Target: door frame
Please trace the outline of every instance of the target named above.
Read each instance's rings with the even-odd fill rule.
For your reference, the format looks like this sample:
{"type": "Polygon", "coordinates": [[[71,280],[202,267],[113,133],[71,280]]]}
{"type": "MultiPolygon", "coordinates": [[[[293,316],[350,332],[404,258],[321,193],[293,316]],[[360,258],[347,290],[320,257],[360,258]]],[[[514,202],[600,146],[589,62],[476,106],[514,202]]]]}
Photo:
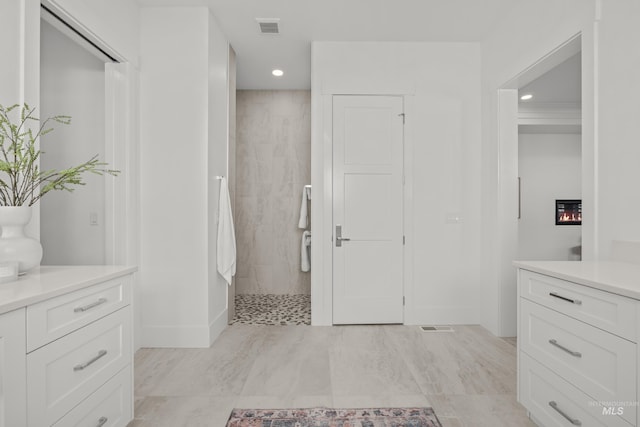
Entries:
{"type": "MultiPolygon", "coordinates": [[[[518,241],[518,225],[517,221],[518,199],[518,97],[518,90],[580,51],[585,52],[582,33],[577,33],[510,79],[496,90],[497,107],[497,130],[499,150],[498,155],[499,162],[497,211],[498,217],[498,246],[496,272],[498,302],[497,335],[510,337],[516,335],[517,305],[516,271],[513,267],[513,254],[517,253],[518,241]]],[[[596,235],[593,231],[596,213],[589,190],[589,170],[594,171],[592,160],[588,154],[593,152],[593,137],[583,115],[582,151],[583,209],[587,209],[592,219],[583,222],[583,253],[589,259],[589,251],[596,246],[591,244],[596,235]]],[[[584,64],[583,68],[583,94],[582,108],[583,112],[594,106],[589,100],[589,92],[585,92],[584,64]]],[[[583,64],[588,58],[583,54],[583,64]]]]}
{"type": "MultiPolygon", "coordinates": [[[[403,98],[405,115],[404,138],[404,168],[405,182],[403,198],[403,216],[405,237],[413,236],[413,221],[412,217],[413,207],[412,120],[414,104],[415,87],[411,82],[392,87],[383,84],[373,89],[367,85],[339,86],[324,85],[320,94],[312,91],[312,117],[320,117],[320,120],[312,121],[312,168],[311,179],[314,197],[311,207],[311,216],[313,235],[311,248],[311,283],[312,325],[333,325],[333,162],[332,136],[333,128],[333,95],[386,96],[398,96],[403,98]]],[[[413,286],[413,241],[408,237],[404,246],[403,263],[403,289],[405,297],[404,316],[404,324],[411,324],[413,317],[412,297],[414,293],[413,286]]]]}

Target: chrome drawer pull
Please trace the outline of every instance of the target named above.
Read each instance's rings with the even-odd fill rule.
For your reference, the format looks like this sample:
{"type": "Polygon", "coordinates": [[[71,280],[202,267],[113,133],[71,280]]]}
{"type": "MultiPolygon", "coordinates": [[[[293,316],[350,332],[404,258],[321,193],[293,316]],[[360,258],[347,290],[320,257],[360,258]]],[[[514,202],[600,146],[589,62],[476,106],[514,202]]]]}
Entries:
{"type": "Polygon", "coordinates": [[[581,426],[582,422],[576,418],[572,418],[565,413],[560,409],[555,401],[551,401],[547,403],[556,411],[566,419],[572,424],[577,426],[581,426]]]}
{"type": "Polygon", "coordinates": [[[101,298],[95,302],[92,303],[85,306],[81,307],[74,308],[74,313],[84,312],[89,310],[95,307],[105,303],[107,302],[107,298],[101,298]]]}
{"type": "Polygon", "coordinates": [[[583,357],[581,353],[576,351],[573,351],[559,344],[558,343],[555,339],[550,339],[548,342],[553,345],[557,347],[575,357],[579,358],[583,357]]]}
{"type": "Polygon", "coordinates": [[[581,305],[583,301],[575,299],[571,299],[567,297],[562,296],[554,292],[550,292],[549,295],[556,298],[572,303],[577,305],[581,305]]]}
{"type": "Polygon", "coordinates": [[[105,425],[108,420],[108,418],[103,416],[104,417],[99,418],[98,423],[96,426],[97,427],[101,427],[105,425]]]}
{"type": "Polygon", "coordinates": [[[73,370],[75,371],[79,371],[83,370],[107,354],[107,350],[100,350],[98,354],[95,357],[88,361],[82,364],[74,366],[73,370]]]}

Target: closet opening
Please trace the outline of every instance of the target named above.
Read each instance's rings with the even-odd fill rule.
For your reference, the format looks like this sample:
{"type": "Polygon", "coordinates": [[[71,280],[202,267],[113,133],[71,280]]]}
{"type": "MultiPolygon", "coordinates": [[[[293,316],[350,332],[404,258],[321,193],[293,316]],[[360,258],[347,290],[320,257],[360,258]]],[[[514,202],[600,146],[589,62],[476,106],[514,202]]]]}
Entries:
{"type": "MultiPolygon", "coordinates": [[[[97,154],[101,162],[105,160],[105,101],[105,64],[113,60],[43,7],[41,18],[41,68],[39,117],[44,118],[56,115],[67,115],[71,117],[71,125],[55,125],[54,131],[41,138],[41,170],[60,169],[81,163],[97,154]]],[[[106,237],[107,231],[105,227],[106,197],[105,177],[90,174],[83,178],[87,185],[76,187],[73,192],[54,191],[40,201],[40,234],[44,251],[42,265],[106,265],[106,237]]]]}
{"type": "Polygon", "coordinates": [[[582,191],[581,67],[581,53],[578,52],[526,85],[519,89],[520,99],[518,106],[518,164],[520,211],[518,223],[518,260],[579,260],[581,255],[582,191]],[[521,100],[524,93],[533,96],[528,100],[521,100]]]}
{"type": "MultiPolygon", "coordinates": [[[[591,142],[589,133],[583,139],[582,128],[582,105],[592,105],[591,93],[582,87],[582,40],[580,34],[576,34],[498,88],[499,179],[498,212],[500,219],[500,240],[497,273],[499,277],[499,336],[516,336],[517,301],[516,271],[512,264],[514,260],[580,260],[582,256],[583,225],[556,226],[555,200],[588,200],[589,194],[583,194],[583,179],[590,180],[588,152],[583,157],[583,147],[589,150],[591,142]]],[[[586,230],[588,240],[591,229],[586,230]]]]}

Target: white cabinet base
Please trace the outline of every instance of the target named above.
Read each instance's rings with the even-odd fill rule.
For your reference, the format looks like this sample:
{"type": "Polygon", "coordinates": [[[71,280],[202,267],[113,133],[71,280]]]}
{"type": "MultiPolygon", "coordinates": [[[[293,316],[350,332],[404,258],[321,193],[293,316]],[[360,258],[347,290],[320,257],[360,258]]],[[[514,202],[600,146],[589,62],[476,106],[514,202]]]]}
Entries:
{"type": "Polygon", "coordinates": [[[40,267],[15,281],[0,285],[0,394],[0,427],[74,427],[126,427],[133,418],[133,348],[131,301],[134,267],[110,266],[63,266],[59,267],[40,267]]]}
{"type": "MultiPolygon", "coordinates": [[[[638,380],[639,366],[637,318],[640,311],[640,300],[612,293],[613,286],[607,281],[600,290],[596,278],[604,276],[576,277],[574,283],[566,273],[567,270],[583,271],[576,262],[572,264],[532,262],[530,266],[525,262],[517,262],[518,270],[518,400],[529,412],[530,418],[543,427],[568,427],[573,426],[592,427],[637,427],[638,413],[638,380]],[[564,273],[554,277],[551,272],[554,266],[564,273]]],[[[627,284],[609,265],[609,273],[626,289],[638,283],[639,274],[629,275],[627,284]]],[[[591,265],[591,271],[600,272],[595,266],[591,265]]]]}
{"type": "Polygon", "coordinates": [[[21,309],[0,315],[0,427],[13,427],[26,425],[26,369],[25,350],[26,346],[25,325],[25,309],[21,309]]]}

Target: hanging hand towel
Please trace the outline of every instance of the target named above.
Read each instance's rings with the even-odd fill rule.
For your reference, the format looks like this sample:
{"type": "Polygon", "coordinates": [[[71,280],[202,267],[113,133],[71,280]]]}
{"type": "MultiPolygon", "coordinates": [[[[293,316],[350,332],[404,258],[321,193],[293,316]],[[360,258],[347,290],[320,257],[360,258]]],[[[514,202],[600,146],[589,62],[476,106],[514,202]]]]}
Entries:
{"type": "Polygon", "coordinates": [[[300,210],[300,215],[298,227],[302,229],[307,228],[308,222],[308,210],[307,203],[308,197],[307,188],[303,186],[302,194],[302,198],[300,210]]]}
{"type": "Polygon", "coordinates": [[[218,216],[217,241],[217,270],[229,285],[231,285],[232,279],[236,272],[236,249],[235,234],[233,222],[229,192],[226,178],[222,177],[220,181],[219,209],[218,216]]]}
{"type": "Polygon", "coordinates": [[[311,267],[310,260],[311,231],[304,231],[302,236],[301,249],[301,270],[304,272],[309,272],[311,267]]]}

